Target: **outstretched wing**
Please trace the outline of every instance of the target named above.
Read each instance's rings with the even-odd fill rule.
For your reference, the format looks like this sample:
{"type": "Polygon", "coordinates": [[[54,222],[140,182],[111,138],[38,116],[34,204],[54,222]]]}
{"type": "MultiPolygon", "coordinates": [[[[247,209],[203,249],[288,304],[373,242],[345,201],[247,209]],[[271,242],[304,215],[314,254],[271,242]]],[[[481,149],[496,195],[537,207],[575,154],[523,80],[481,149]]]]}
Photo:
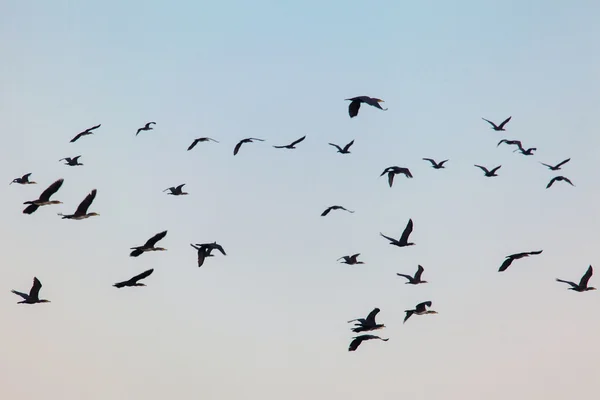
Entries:
{"type": "Polygon", "coordinates": [[[489,170],[486,168],[480,165],[473,165],[479,168],[485,172],[487,174],[489,174],[489,170]]]}
{"type": "Polygon", "coordinates": [[[504,129],[502,128],[511,120],[512,116],[509,116],[507,119],[502,122],[498,128],[500,129],[504,129]]]}
{"type": "Polygon", "coordinates": [[[366,322],[371,325],[375,325],[376,324],[375,320],[376,316],[380,311],[380,309],[378,308],[374,308],[368,315],[366,319],[366,322]]]}
{"type": "Polygon", "coordinates": [[[399,241],[402,243],[407,243],[408,241],[408,239],[413,230],[413,222],[410,218],[406,226],[399,241]]]}
{"type": "Polygon", "coordinates": [[[241,147],[244,142],[244,140],[243,140],[239,142],[238,141],[238,145],[237,143],[234,149],[233,155],[236,156],[239,151],[241,147]]]}
{"type": "Polygon", "coordinates": [[[34,277],[32,288],[30,290],[29,297],[32,299],[39,299],[39,292],[42,286],[41,282],[39,281],[37,277],[34,277]]]}
{"type": "Polygon", "coordinates": [[[500,166],[498,166],[491,170],[490,173],[493,174],[501,168],[501,164],[500,166]]]}
{"type": "Polygon", "coordinates": [[[136,283],[138,281],[147,277],[153,273],[154,269],[150,269],[146,271],[138,275],[137,275],[130,279],[130,282],[136,283]]]}
{"type": "Polygon", "coordinates": [[[299,139],[295,141],[290,144],[292,146],[294,146],[299,143],[305,140],[306,136],[304,136],[299,139]]]}
{"type": "Polygon", "coordinates": [[[184,184],[182,184],[176,187],[175,190],[178,192],[182,190],[183,186],[185,186],[185,182],[184,184]]]}
{"type": "Polygon", "coordinates": [[[588,282],[589,280],[593,274],[593,269],[591,265],[590,265],[588,269],[581,279],[579,285],[581,287],[586,287],[588,286],[588,282]]]}
{"type": "Polygon", "coordinates": [[[426,311],[426,307],[431,307],[432,303],[431,301],[427,301],[417,304],[416,308],[416,312],[424,312],[426,311]]]}
{"type": "Polygon", "coordinates": [[[397,240],[393,238],[389,237],[385,235],[380,232],[380,235],[385,238],[391,242],[397,242],[397,240]]]}
{"type": "Polygon", "coordinates": [[[11,292],[18,295],[24,299],[27,300],[29,298],[28,294],[14,290],[11,290],[11,292]]]}
{"type": "Polygon", "coordinates": [[[570,161],[570,158],[569,158],[565,160],[556,165],[555,168],[559,168],[563,165],[570,161]]]}
{"type": "Polygon", "coordinates": [[[557,181],[559,177],[555,177],[553,178],[549,181],[549,182],[546,187],[546,189],[551,187],[555,181],[557,181]]]}
{"type": "Polygon", "coordinates": [[[82,136],[87,134],[87,132],[85,131],[83,132],[82,132],[78,134],[73,138],[70,141],[70,143],[72,143],[76,141],[82,136]]]}
{"type": "Polygon", "coordinates": [[[438,163],[434,162],[436,161],[430,158],[423,158],[423,160],[428,161],[434,166],[438,165],[436,164],[438,163]]]}
{"type": "Polygon", "coordinates": [[[421,280],[421,276],[424,271],[424,268],[420,265],[418,265],[418,269],[415,275],[415,280],[419,281],[421,280]]]}
{"type": "Polygon", "coordinates": [[[26,207],[23,211],[24,214],[31,214],[36,211],[39,207],[39,206],[34,204],[30,204],[30,205],[26,207]]]}
{"type": "Polygon", "coordinates": [[[144,247],[152,247],[159,241],[165,237],[167,233],[166,229],[165,231],[159,233],[155,235],[151,238],[145,243],[144,247]]]}
{"type": "Polygon", "coordinates": [[[415,311],[413,310],[407,310],[405,311],[406,315],[403,321],[404,324],[412,315],[415,311]]]}
{"type": "Polygon", "coordinates": [[[329,214],[329,213],[333,208],[334,207],[330,207],[328,208],[322,212],[321,216],[325,216],[329,214]]]}
{"type": "Polygon", "coordinates": [[[197,144],[198,142],[199,144],[200,139],[195,139],[187,149],[187,151],[188,151],[194,148],[197,144]]]}
{"type": "Polygon", "coordinates": [[[395,172],[393,171],[389,171],[388,174],[388,182],[390,188],[391,186],[392,188],[394,179],[395,175],[395,172]]]}
{"type": "Polygon", "coordinates": [[[342,149],[342,148],[336,144],[330,143],[328,143],[328,144],[337,148],[339,152],[340,151],[341,153],[342,149]]]}
{"type": "Polygon", "coordinates": [[[358,115],[361,103],[359,100],[353,100],[349,105],[348,109],[349,115],[352,118],[358,115]]]}
{"type": "Polygon", "coordinates": [[[46,189],[43,191],[39,198],[39,200],[44,201],[49,201],[50,197],[59,190],[62,185],[64,181],[64,179],[62,178],[57,180],[53,183],[46,189]]]}
{"type": "Polygon", "coordinates": [[[96,196],[97,190],[93,189],[85,198],[79,205],[75,213],[75,214],[79,214],[84,215],[86,214],[89,207],[95,198],[96,196]]]}
{"type": "Polygon", "coordinates": [[[509,257],[506,258],[501,265],[498,271],[500,272],[504,271],[511,265],[514,260],[514,258],[509,256],[509,257]]]}
{"type": "MultiPolygon", "coordinates": [[[[355,351],[360,345],[364,339],[360,336],[359,336],[355,338],[354,338],[350,344],[348,350],[349,351],[355,351]]],[[[359,104],[360,106],[360,103],[359,104]]],[[[351,115],[352,117],[352,114],[351,115]]]]}
{"type": "Polygon", "coordinates": [[[352,140],[352,141],[345,145],[344,149],[342,150],[345,152],[347,152],[352,145],[354,144],[354,140],[352,140]]]}
{"type": "Polygon", "coordinates": [[[570,285],[570,286],[574,288],[578,288],[579,286],[575,283],[571,281],[568,281],[560,279],[557,278],[556,280],[557,282],[566,283],[570,285]]]}
{"type": "Polygon", "coordinates": [[[494,129],[497,129],[498,127],[495,123],[491,121],[484,118],[481,118],[485,121],[492,125],[494,129]]]}

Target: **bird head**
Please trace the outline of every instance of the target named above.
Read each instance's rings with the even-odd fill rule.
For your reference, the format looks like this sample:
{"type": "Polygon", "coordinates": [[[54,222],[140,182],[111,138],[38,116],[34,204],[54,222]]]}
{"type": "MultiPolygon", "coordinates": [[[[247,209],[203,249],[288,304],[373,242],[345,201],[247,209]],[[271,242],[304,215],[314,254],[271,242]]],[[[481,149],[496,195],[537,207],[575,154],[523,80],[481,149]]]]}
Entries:
{"type": "Polygon", "coordinates": [[[100,214],[95,212],[92,212],[88,214],[88,217],[95,216],[100,216],[100,214]]]}
{"type": "Polygon", "coordinates": [[[438,314],[438,312],[433,310],[430,310],[426,312],[429,314],[438,314]]]}
{"type": "Polygon", "coordinates": [[[38,303],[50,303],[51,301],[43,299],[38,301],[40,302],[38,303]]]}
{"type": "Polygon", "coordinates": [[[135,286],[141,286],[145,287],[146,285],[142,283],[136,283],[135,286]]]}
{"type": "Polygon", "coordinates": [[[421,283],[428,283],[428,281],[424,280],[422,280],[421,283]]]}
{"type": "Polygon", "coordinates": [[[62,201],[54,200],[48,203],[53,204],[63,204],[63,203],[62,201]]]}
{"type": "Polygon", "coordinates": [[[160,251],[167,251],[167,249],[165,248],[159,247],[155,247],[155,250],[160,251]]]}
{"type": "Polygon", "coordinates": [[[588,287],[587,290],[598,290],[594,287],[588,287]]]}
{"type": "Polygon", "coordinates": [[[18,181],[19,180],[15,179],[9,183],[9,185],[13,183],[17,183],[18,181]]]}
{"type": "Polygon", "coordinates": [[[384,102],[386,101],[379,99],[374,99],[375,101],[379,103],[384,102]]]}

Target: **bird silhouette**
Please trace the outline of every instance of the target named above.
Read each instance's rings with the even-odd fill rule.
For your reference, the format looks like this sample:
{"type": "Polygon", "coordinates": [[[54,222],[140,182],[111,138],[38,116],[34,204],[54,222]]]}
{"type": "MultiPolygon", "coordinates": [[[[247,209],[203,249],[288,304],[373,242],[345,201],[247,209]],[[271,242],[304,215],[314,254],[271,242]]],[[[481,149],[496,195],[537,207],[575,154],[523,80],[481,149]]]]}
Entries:
{"type": "Polygon", "coordinates": [[[364,103],[377,108],[384,111],[387,111],[387,108],[382,108],[379,103],[384,102],[383,100],[376,98],[372,98],[368,96],[360,96],[346,99],[346,101],[351,101],[348,108],[349,115],[352,119],[357,116],[362,102],[364,103]]]}
{"type": "Polygon", "coordinates": [[[512,116],[510,116],[499,125],[497,125],[493,122],[484,118],[481,118],[485,121],[492,125],[492,129],[496,131],[505,131],[504,126],[511,120],[512,116]]]}

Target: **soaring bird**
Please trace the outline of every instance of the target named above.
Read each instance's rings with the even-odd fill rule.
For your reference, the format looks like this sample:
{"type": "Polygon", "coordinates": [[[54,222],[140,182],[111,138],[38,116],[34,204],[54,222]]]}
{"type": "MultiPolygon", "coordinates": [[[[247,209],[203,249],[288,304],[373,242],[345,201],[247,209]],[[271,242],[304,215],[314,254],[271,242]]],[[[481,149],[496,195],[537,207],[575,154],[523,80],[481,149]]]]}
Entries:
{"type": "Polygon", "coordinates": [[[541,254],[543,250],[538,251],[524,252],[510,255],[505,257],[507,258],[503,261],[503,262],[498,271],[500,272],[504,271],[511,265],[514,260],[517,260],[525,257],[529,257],[531,255],[537,255],[541,254]]]}
{"type": "Polygon", "coordinates": [[[70,140],[70,143],[72,143],[78,140],[80,137],[92,134],[94,133],[93,131],[101,126],[101,124],[97,124],[99,125],[94,126],[83,131],[77,134],[74,138],[70,140]]]}
{"type": "Polygon", "coordinates": [[[439,162],[439,163],[434,160],[435,159],[427,158],[423,158],[423,160],[428,161],[432,164],[432,168],[436,169],[440,169],[445,168],[444,163],[446,163],[448,161],[447,159],[439,162]]]}
{"type": "Polygon", "coordinates": [[[579,292],[583,292],[593,290],[597,288],[588,286],[588,282],[593,274],[593,269],[591,265],[590,265],[586,272],[583,276],[578,284],[570,281],[562,280],[557,278],[556,281],[569,284],[571,286],[568,290],[573,290],[579,292]]]}
{"type": "Polygon", "coordinates": [[[543,163],[540,163],[543,165],[547,167],[551,170],[553,171],[560,170],[563,165],[567,163],[572,159],[569,158],[555,165],[551,165],[543,163]]]}
{"type": "Polygon", "coordinates": [[[127,287],[142,286],[146,286],[146,285],[142,283],[138,283],[138,281],[147,277],[153,273],[154,269],[150,269],[146,271],[129,279],[129,280],[117,283],[116,282],[113,286],[117,288],[127,287]]]}
{"type": "Polygon", "coordinates": [[[378,336],[367,334],[363,335],[359,336],[353,337],[353,341],[350,343],[348,351],[355,351],[360,345],[363,341],[367,340],[378,339],[382,341],[388,341],[389,339],[390,338],[385,338],[385,339],[378,336]]]}
{"type": "Polygon", "coordinates": [[[431,301],[427,301],[425,302],[420,303],[412,310],[405,310],[406,315],[403,322],[404,323],[414,314],[418,315],[431,314],[438,314],[438,312],[432,310],[428,310],[425,308],[430,307],[431,307],[432,303],[431,301]]]}
{"type": "Polygon", "coordinates": [[[264,139],[252,138],[246,138],[237,143],[234,149],[233,155],[236,156],[239,151],[241,147],[244,143],[252,143],[254,140],[259,141],[265,141],[264,139]]]}
{"type": "Polygon", "coordinates": [[[474,165],[477,167],[481,169],[484,173],[486,177],[494,177],[499,176],[495,173],[501,168],[501,165],[494,168],[491,171],[487,169],[487,168],[480,165],[474,165]]]}
{"type": "Polygon", "coordinates": [[[364,262],[360,261],[357,260],[357,258],[360,254],[361,253],[357,253],[351,256],[345,256],[341,257],[336,261],[343,260],[341,259],[345,260],[341,262],[349,265],[362,264],[364,264],[364,262]]]}
{"type": "Polygon", "coordinates": [[[354,211],[349,210],[345,208],[342,206],[336,205],[332,205],[334,206],[329,207],[321,213],[321,216],[325,216],[329,214],[331,210],[342,210],[346,211],[350,213],[354,213],[354,211]]]}
{"type": "Polygon", "coordinates": [[[74,166],[80,166],[85,164],[83,164],[78,162],[78,159],[82,156],[80,155],[73,158],[69,157],[64,158],[59,160],[59,162],[64,160],[67,162],[63,165],[74,166]]]}
{"type": "Polygon", "coordinates": [[[166,251],[167,249],[159,247],[154,247],[156,243],[165,237],[167,233],[166,229],[165,231],[159,233],[150,238],[143,246],[140,246],[129,248],[135,251],[130,252],[130,256],[134,257],[138,257],[140,255],[145,252],[154,251],[166,251]]]}
{"type": "Polygon", "coordinates": [[[345,145],[343,148],[336,144],[332,143],[328,143],[328,144],[337,148],[338,149],[337,152],[343,154],[350,154],[349,148],[354,144],[354,140],[352,140],[352,141],[345,145]]]}
{"type": "Polygon", "coordinates": [[[50,197],[58,191],[62,185],[65,179],[60,178],[43,191],[37,200],[29,201],[22,203],[25,204],[29,204],[29,206],[24,209],[23,213],[27,214],[31,214],[36,211],[38,207],[47,205],[56,204],[62,204],[62,202],[57,200],[50,200],[50,197]]]}
{"type": "Polygon", "coordinates": [[[387,111],[387,108],[382,108],[379,103],[384,102],[383,100],[376,98],[372,98],[368,96],[360,96],[344,100],[352,102],[349,105],[348,111],[351,118],[357,116],[362,102],[364,103],[377,108],[384,111],[387,111]]]}
{"type": "Polygon", "coordinates": [[[392,167],[387,167],[380,175],[380,177],[387,173],[388,175],[388,183],[390,187],[392,187],[394,179],[395,174],[403,174],[408,178],[413,178],[413,176],[409,169],[407,168],[395,166],[390,166],[392,167]]]}
{"type": "Polygon", "coordinates": [[[51,301],[39,298],[39,292],[42,287],[41,283],[36,276],[34,277],[33,284],[30,290],[29,294],[13,290],[11,292],[20,296],[25,300],[18,302],[18,304],[26,304],[47,303],[51,301]]]}
{"type": "Polygon", "coordinates": [[[13,179],[13,181],[9,183],[9,185],[13,183],[22,184],[35,184],[37,183],[33,181],[29,181],[29,176],[33,173],[28,173],[22,176],[23,177],[13,179]]]}
{"type": "Polygon", "coordinates": [[[283,148],[288,149],[293,149],[297,148],[294,146],[305,140],[306,136],[304,136],[300,138],[287,145],[279,146],[274,146],[272,147],[281,149],[283,148]]]}
{"type": "Polygon", "coordinates": [[[409,242],[408,243],[408,239],[413,230],[413,222],[410,218],[399,240],[389,237],[380,232],[380,235],[390,241],[390,244],[400,247],[403,247],[415,245],[415,243],[409,242]]]}
{"type": "Polygon", "coordinates": [[[211,255],[212,250],[219,250],[223,255],[227,255],[226,254],[222,246],[215,242],[210,243],[195,244],[190,244],[193,248],[197,250],[198,258],[198,267],[201,267],[204,263],[206,257],[213,257],[212,253],[211,255]]]}
{"type": "Polygon", "coordinates": [[[69,219],[80,220],[88,218],[94,216],[99,216],[99,214],[95,212],[87,213],[88,208],[96,197],[97,190],[93,189],[84,199],[79,205],[74,214],[68,215],[64,215],[61,213],[57,214],[63,218],[61,219],[69,219]]]}
{"type": "Polygon", "coordinates": [[[499,125],[500,126],[497,125],[493,122],[484,118],[481,118],[485,121],[492,125],[492,129],[496,131],[505,131],[504,126],[511,120],[512,116],[510,116],[499,125]]]}
{"type": "Polygon", "coordinates": [[[163,192],[170,191],[168,194],[169,195],[179,196],[180,195],[188,195],[188,193],[182,191],[183,186],[185,186],[185,183],[175,187],[171,187],[164,190],[163,191],[163,192]]]}
{"type": "Polygon", "coordinates": [[[571,180],[563,176],[557,176],[553,178],[552,178],[548,184],[547,184],[546,188],[550,188],[553,184],[554,182],[559,181],[564,181],[568,183],[573,186],[575,186],[571,181],[571,180]]]}
{"type": "Polygon", "coordinates": [[[513,140],[503,139],[498,142],[497,147],[501,144],[504,143],[508,145],[515,145],[519,148],[523,147],[522,146],[522,144],[520,140],[513,140]]]}
{"type": "Polygon", "coordinates": [[[355,322],[355,327],[351,330],[356,333],[367,331],[371,331],[380,329],[386,326],[383,324],[377,324],[375,320],[376,316],[380,311],[380,308],[375,308],[370,312],[366,318],[355,319],[348,321],[348,323],[355,322]]]}
{"type": "Polygon", "coordinates": [[[520,151],[520,153],[526,156],[529,156],[534,154],[533,152],[537,150],[537,148],[531,148],[525,149],[521,146],[519,146],[519,148],[513,152],[520,151]]]}
{"type": "Polygon", "coordinates": [[[414,277],[409,275],[397,273],[397,275],[405,278],[409,280],[404,284],[410,284],[415,285],[424,283],[428,283],[427,281],[423,280],[421,280],[421,276],[424,271],[424,268],[420,265],[418,265],[418,269],[415,274],[414,277]]]}
{"type": "Polygon", "coordinates": [[[212,141],[218,143],[220,143],[219,142],[209,137],[202,137],[194,140],[187,149],[187,151],[189,151],[193,149],[198,143],[203,142],[212,141]]]}
{"type": "Polygon", "coordinates": [[[141,131],[146,131],[153,130],[153,127],[150,126],[157,123],[155,122],[147,122],[144,127],[139,128],[136,133],[136,137],[141,131]]]}

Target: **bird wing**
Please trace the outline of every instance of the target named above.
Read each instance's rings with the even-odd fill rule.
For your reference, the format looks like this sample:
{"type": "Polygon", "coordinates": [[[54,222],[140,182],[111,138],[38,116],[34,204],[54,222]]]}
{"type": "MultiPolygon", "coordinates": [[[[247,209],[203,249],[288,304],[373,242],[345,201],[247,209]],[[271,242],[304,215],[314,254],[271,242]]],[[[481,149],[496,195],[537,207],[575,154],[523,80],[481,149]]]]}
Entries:
{"type": "Polygon", "coordinates": [[[208,137],[205,139],[211,140],[217,143],[218,143],[220,142],[216,140],[209,137],[208,137]]]}
{"type": "Polygon", "coordinates": [[[62,185],[64,181],[62,178],[57,180],[48,187],[48,188],[43,191],[39,198],[39,200],[45,201],[49,201],[50,197],[59,190],[62,185]]]}
{"type": "Polygon", "coordinates": [[[426,311],[426,307],[431,307],[432,303],[431,301],[427,301],[417,304],[416,309],[415,307],[416,312],[424,312],[426,311]]]}
{"type": "Polygon", "coordinates": [[[171,187],[169,188],[168,188],[164,190],[163,191],[163,192],[170,191],[172,192],[170,193],[173,193],[175,189],[175,187],[171,187]]]}
{"type": "Polygon", "coordinates": [[[434,166],[438,165],[436,164],[438,163],[434,162],[436,161],[430,158],[423,158],[423,160],[428,161],[434,166]]]}
{"type": "Polygon", "coordinates": [[[26,214],[31,214],[36,211],[39,207],[40,206],[33,204],[31,204],[23,210],[23,213],[26,214]]]}
{"type": "Polygon", "coordinates": [[[547,167],[553,169],[551,168],[555,168],[556,167],[545,163],[540,162],[540,164],[541,164],[547,167]]]}
{"type": "Polygon", "coordinates": [[[571,181],[571,180],[565,177],[562,177],[562,181],[563,180],[568,183],[572,185],[573,187],[574,185],[571,181]]]}
{"type": "Polygon", "coordinates": [[[352,140],[352,141],[345,145],[343,149],[344,152],[347,152],[352,145],[354,144],[354,140],[352,140]]]}
{"type": "Polygon", "coordinates": [[[413,310],[406,310],[406,315],[403,321],[404,324],[412,315],[415,311],[413,310]]]}
{"type": "Polygon", "coordinates": [[[358,100],[352,100],[348,108],[349,116],[352,118],[358,115],[359,110],[361,105],[361,102],[358,100]]]}
{"type": "Polygon", "coordinates": [[[444,160],[438,163],[438,164],[440,167],[444,165],[443,164],[449,161],[447,158],[446,160],[444,160]]]}
{"type": "Polygon", "coordinates": [[[88,134],[87,131],[83,131],[85,132],[82,132],[78,134],[73,138],[70,141],[70,143],[72,143],[76,141],[82,136],[88,134]]]}
{"type": "Polygon", "coordinates": [[[405,278],[409,280],[410,281],[414,280],[413,279],[413,277],[409,275],[405,274],[397,273],[397,275],[405,278]]]}
{"type": "Polygon", "coordinates": [[[555,168],[558,168],[570,161],[570,158],[569,158],[565,160],[556,165],[555,168]]]}
{"type": "Polygon", "coordinates": [[[101,127],[101,124],[97,124],[99,125],[96,125],[92,127],[87,129],[86,132],[89,132],[98,128],[101,127]]]}
{"type": "Polygon", "coordinates": [[[130,282],[135,283],[138,281],[147,277],[153,273],[154,269],[150,269],[140,274],[133,277],[129,280],[130,282]]]}
{"type": "Polygon", "coordinates": [[[590,265],[586,272],[581,279],[579,285],[581,287],[586,287],[588,286],[588,282],[591,277],[593,274],[593,269],[591,265],[590,265]]]}
{"type": "Polygon", "coordinates": [[[24,299],[26,300],[29,299],[29,295],[25,293],[14,290],[11,290],[11,292],[18,295],[24,299]]]}
{"type": "Polygon", "coordinates": [[[41,282],[39,281],[37,277],[34,277],[33,284],[30,291],[29,296],[32,299],[39,299],[39,292],[42,286],[41,282]]]}
{"type": "Polygon", "coordinates": [[[226,255],[226,253],[221,245],[216,243],[212,243],[214,244],[211,244],[211,247],[218,250],[224,255],[226,255]]]}
{"type": "Polygon", "coordinates": [[[395,173],[396,172],[390,171],[388,173],[388,182],[390,188],[391,186],[392,188],[393,184],[395,173]]]}
{"type": "Polygon", "coordinates": [[[84,199],[79,205],[76,211],[75,210],[75,214],[79,214],[84,215],[86,214],[89,207],[95,198],[96,196],[97,190],[93,189],[84,199]]]}
{"type": "Polygon", "coordinates": [[[557,282],[566,283],[570,285],[570,286],[574,288],[578,288],[580,286],[575,283],[571,281],[568,281],[560,279],[557,278],[556,280],[557,282]]]}
{"type": "Polygon", "coordinates": [[[137,257],[141,255],[144,251],[140,248],[134,248],[134,249],[130,254],[131,257],[137,257]]]}
{"type": "Polygon", "coordinates": [[[330,207],[328,208],[322,212],[321,216],[325,216],[329,214],[329,213],[333,208],[334,207],[330,207]]]}
{"type": "Polygon", "coordinates": [[[342,148],[336,144],[330,143],[328,143],[328,144],[337,148],[339,152],[340,151],[341,153],[342,149],[342,148]]]}
{"type": "Polygon", "coordinates": [[[159,241],[165,237],[167,233],[166,229],[165,231],[159,233],[155,235],[149,239],[148,240],[143,247],[152,247],[159,241]]]}
{"type": "Polygon", "coordinates": [[[355,338],[354,338],[350,344],[348,350],[351,351],[355,351],[360,345],[364,339],[360,336],[359,336],[355,338]]]}
{"type": "Polygon", "coordinates": [[[507,119],[502,122],[498,128],[501,129],[511,120],[512,116],[509,116],[507,119]]]}
{"type": "Polygon", "coordinates": [[[29,176],[33,173],[26,173],[28,174],[24,174],[21,179],[25,181],[28,180],[29,176]]]}
{"type": "Polygon", "coordinates": [[[391,242],[397,242],[397,240],[393,238],[389,237],[385,235],[380,232],[380,235],[385,238],[391,242]]]}
{"type": "Polygon", "coordinates": [[[194,148],[200,140],[201,139],[195,139],[187,149],[187,151],[188,151],[194,148]]]}
{"type": "Polygon", "coordinates": [[[550,188],[553,184],[555,181],[559,180],[559,177],[555,177],[551,179],[547,185],[546,188],[550,188]]]}
{"type": "Polygon", "coordinates": [[[410,218],[406,226],[399,241],[402,243],[406,244],[408,241],[409,235],[412,233],[413,229],[413,222],[410,218]]]}
{"type": "Polygon", "coordinates": [[[243,143],[245,143],[245,141],[243,140],[241,141],[237,144],[236,145],[234,149],[234,153],[233,151],[234,157],[238,153],[243,143]]]}
{"type": "Polygon", "coordinates": [[[304,136],[299,139],[291,143],[290,145],[293,146],[305,140],[306,136],[304,136]]]}
{"type": "Polygon", "coordinates": [[[525,253],[529,256],[530,255],[538,255],[542,253],[543,251],[544,250],[540,250],[538,251],[532,251],[525,253]]]}
{"type": "Polygon", "coordinates": [[[506,258],[501,265],[498,271],[500,272],[504,271],[511,265],[514,260],[514,258],[510,256],[506,258]]]}
{"type": "Polygon", "coordinates": [[[180,191],[182,190],[183,186],[185,186],[185,182],[184,184],[182,184],[176,187],[175,190],[179,192],[180,191]]]}
{"type": "Polygon", "coordinates": [[[401,168],[397,171],[400,173],[402,173],[408,178],[413,178],[413,176],[409,169],[407,168],[401,168]]]}
{"type": "Polygon", "coordinates": [[[498,166],[491,170],[490,173],[493,174],[501,168],[501,164],[500,166],[498,166]]]}
{"type": "Polygon", "coordinates": [[[375,320],[376,316],[380,311],[380,309],[378,308],[374,308],[368,315],[366,319],[366,322],[371,325],[375,325],[376,324],[375,320]]]}
{"type": "Polygon", "coordinates": [[[424,268],[420,265],[418,265],[418,269],[415,275],[414,279],[418,281],[422,280],[421,279],[421,276],[424,271],[424,268]]]}
{"type": "Polygon", "coordinates": [[[489,170],[486,168],[482,166],[478,165],[473,165],[481,169],[487,174],[489,174],[489,170]]]}
{"type": "Polygon", "coordinates": [[[482,119],[490,124],[494,127],[494,129],[498,128],[498,126],[493,122],[484,118],[482,118],[482,119]]]}

